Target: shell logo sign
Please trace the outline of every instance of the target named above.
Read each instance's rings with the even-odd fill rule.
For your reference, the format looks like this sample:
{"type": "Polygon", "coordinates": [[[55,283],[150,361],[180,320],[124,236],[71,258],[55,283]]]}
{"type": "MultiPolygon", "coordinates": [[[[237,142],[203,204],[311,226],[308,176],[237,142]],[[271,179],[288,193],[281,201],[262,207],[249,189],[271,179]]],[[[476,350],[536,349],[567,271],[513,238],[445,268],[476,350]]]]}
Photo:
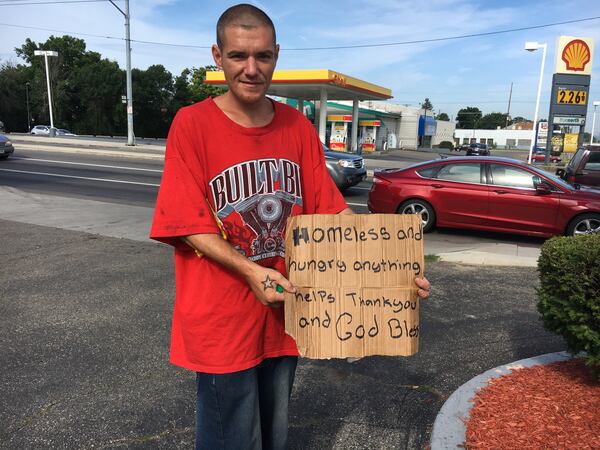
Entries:
{"type": "Polygon", "coordinates": [[[592,61],[594,46],[594,40],[590,38],[580,38],[565,36],[561,36],[558,40],[555,73],[590,75],[592,67],[592,61]]]}
{"type": "Polygon", "coordinates": [[[568,70],[579,71],[583,71],[587,63],[589,63],[591,58],[591,53],[588,45],[583,40],[578,39],[569,42],[563,50],[561,59],[565,62],[568,70]]]}

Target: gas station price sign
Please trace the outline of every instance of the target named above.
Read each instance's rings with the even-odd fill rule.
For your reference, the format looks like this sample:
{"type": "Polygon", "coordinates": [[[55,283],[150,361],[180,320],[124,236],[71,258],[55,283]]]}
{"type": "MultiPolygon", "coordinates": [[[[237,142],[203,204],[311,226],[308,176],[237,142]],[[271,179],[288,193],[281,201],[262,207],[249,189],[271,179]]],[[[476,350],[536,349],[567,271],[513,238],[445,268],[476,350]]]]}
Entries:
{"type": "Polygon", "coordinates": [[[557,104],[587,105],[587,91],[581,90],[559,89],[557,93],[557,104]]]}

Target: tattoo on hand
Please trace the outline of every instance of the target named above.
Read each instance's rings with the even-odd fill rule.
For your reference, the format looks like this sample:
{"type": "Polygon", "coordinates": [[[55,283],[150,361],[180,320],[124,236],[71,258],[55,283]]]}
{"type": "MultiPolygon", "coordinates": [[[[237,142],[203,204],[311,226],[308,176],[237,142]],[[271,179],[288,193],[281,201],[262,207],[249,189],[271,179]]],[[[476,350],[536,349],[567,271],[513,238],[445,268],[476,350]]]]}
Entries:
{"type": "Polygon", "coordinates": [[[263,286],[263,290],[265,291],[268,289],[274,289],[273,282],[274,284],[274,280],[270,279],[271,278],[267,275],[265,280],[263,281],[262,282],[263,286]]]}

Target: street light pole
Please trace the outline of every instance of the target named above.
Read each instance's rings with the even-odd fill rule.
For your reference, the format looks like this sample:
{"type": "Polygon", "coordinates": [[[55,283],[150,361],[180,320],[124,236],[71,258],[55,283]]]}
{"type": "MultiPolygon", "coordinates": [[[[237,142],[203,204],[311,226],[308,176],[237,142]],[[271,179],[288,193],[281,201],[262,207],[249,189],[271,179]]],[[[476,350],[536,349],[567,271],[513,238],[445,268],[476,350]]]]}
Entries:
{"type": "Polygon", "coordinates": [[[54,136],[53,132],[54,126],[53,117],[52,102],[50,81],[48,65],[48,56],[58,57],[58,52],[54,51],[39,50],[35,50],[33,55],[40,56],[44,56],[46,73],[47,88],[48,94],[49,111],[50,119],[50,136],[54,136]]]}
{"type": "MultiPolygon", "coordinates": [[[[536,144],[535,140],[536,138],[537,126],[539,107],[545,62],[546,57],[547,45],[546,43],[540,44],[536,42],[526,42],[525,46],[525,50],[532,52],[537,50],[541,48],[543,49],[543,53],[537,92],[536,105],[533,124],[532,131],[531,143],[530,148],[528,159],[528,164],[531,164],[532,160],[533,149],[536,144]]],[[[548,155],[546,155],[546,163],[548,163],[548,155]]]]}
{"type": "Polygon", "coordinates": [[[600,106],[600,101],[594,101],[593,104],[594,108],[592,125],[590,141],[590,145],[593,145],[594,141],[595,122],[596,120],[596,110],[597,106],[600,106]]]}
{"type": "Polygon", "coordinates": [[[130,21],[129,0],[125,0],[125,11],[121,10],[114,2],[113,0],[109,0],[112,5],[123,15],[125,19],[126,41],[126,84],[127,106],[127,126],[128,130],[127,141],[127,145],[131,146],[135,145],[133,125],[133,110],[132,87],[131,53],[130,34],[130,21]]]}
{"type": "Polygon", "coordinates": [[[31,131],[30,130],[31,124],[31,119],[29,103],[29,89],[30,83],[26,81],[25,85],[26,89],[26,95],[27,115],[27,132],[31,131]]]}

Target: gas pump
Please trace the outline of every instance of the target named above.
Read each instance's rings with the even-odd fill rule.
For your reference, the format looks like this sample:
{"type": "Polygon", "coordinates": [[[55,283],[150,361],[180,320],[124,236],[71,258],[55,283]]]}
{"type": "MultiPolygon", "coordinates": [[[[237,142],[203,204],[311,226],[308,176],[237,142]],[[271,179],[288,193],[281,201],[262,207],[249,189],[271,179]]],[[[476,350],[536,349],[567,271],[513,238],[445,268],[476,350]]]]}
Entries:
{"type": "Polygon", "coordinates": [[[360,120],[359,122],[361,139],[360,137],[361,147],[362,153],[371,153],[376,150],[375,146],[376,140],[377,128],[381,126],[381,121],[377,120],[360,120]]]}
{"type": "Polygon", "coordinates": [[[347,152],[348,124],[352,122],[352,115],[328,115],[327,119],[331,124],[331,132],[329,140],[329,148],[334,151],[347,152]]]}

